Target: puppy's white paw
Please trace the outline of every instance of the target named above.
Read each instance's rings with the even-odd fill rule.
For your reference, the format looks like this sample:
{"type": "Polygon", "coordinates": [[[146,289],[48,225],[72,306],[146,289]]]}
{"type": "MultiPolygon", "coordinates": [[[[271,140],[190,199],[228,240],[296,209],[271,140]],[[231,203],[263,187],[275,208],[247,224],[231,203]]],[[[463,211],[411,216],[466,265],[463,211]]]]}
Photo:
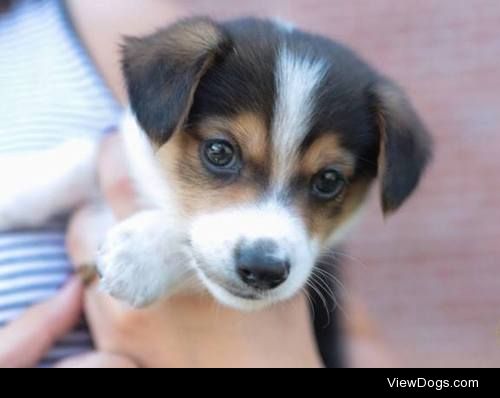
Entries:
{"type": "Polygon", "coordinates": [[[163,213],[156,211],[140,213],[113,228],[108,235],[98,254],[98,269],[101,276],[101,288],[110,295],[135,307],[142,307],[147,306],[168,293],[179,280],[183,273],[184,258],[181,245],[180,235],[175,225],[168,225],[169,221],[163,213]]]}

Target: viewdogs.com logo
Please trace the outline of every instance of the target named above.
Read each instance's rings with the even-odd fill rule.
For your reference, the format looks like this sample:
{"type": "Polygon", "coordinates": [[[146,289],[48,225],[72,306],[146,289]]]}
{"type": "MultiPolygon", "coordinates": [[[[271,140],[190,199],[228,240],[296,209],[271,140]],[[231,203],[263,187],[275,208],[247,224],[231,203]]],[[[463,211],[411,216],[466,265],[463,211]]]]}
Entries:
{"type": "Polygon", "coordinates": [[[425,388],[434,389],[439,391],[446,388],[479,388],[479,380],[452,380],[440,379],[436,380],[423,378],[419,378],[411,379],[387,378],[388,384],[390,388],[425,388]]]}

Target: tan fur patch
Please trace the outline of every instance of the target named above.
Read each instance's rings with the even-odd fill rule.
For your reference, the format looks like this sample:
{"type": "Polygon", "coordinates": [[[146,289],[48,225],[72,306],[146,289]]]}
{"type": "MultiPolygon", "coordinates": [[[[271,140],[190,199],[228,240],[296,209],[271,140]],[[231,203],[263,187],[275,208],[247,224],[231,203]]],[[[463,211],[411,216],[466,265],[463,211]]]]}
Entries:
{"type": "Polygon", "coordinates": [[[180,67],[189,68],[199,59],[208,52],[213,53],[217,53],[225,39],[219,27],[209,20],[201,18],[196,18],[178,23],[144,38],[135,38],[131,37],[126,39],[127,45],[125,49],[126,58],[134,62],[136,67],[148,65],[158,57],[168,57],[168,62],[175,63],[180,67]]]}
{"type": "MultiPolygon", "coordinates": [[[[348,184],[343,194],[339,197],[330,201],[322,202],[314,202],[309,199],[298,200],[298,205],[311,235],[322,242],[328,239],[334,231],[338,229],[356,213],[366,196],[370,184],[368,180],[361,179],[348,184]]],[[[347,181],[351,180],[354,175],[356,164],[356,160],[353,154],[343,148],[338,135],[327,132],[322,134],[313,142],[304,155],[300,164],[300,174],[311,178],[325,168],[333,167],[343,174],[347,181]]]]}
{"type": "Polygon", "coordinates": [[[325,203],[323,207],[308,206],[304,211],[308,226],[311,236],[317,239],[321,242],[327,241],[331,237],[332,233],[340,228],[349,220],[353,217],[363,203],[365,199],[370,186],[370,182],[366,180],[360,180],[348,186],[341,200],[325,203]]]}
{"type": "Polygon", "coordinates": [[[262,165],[266,160],[267,156],[266,131],[264,121],[255,114],[248,113],[240,115],[234,119],[212,118],[206,120],[198,132],[199,137],[182,130],[174,135],[170,141],[158,149],[158,157],[166,172],[166,176],[177,191],[182,208],[188,217],[200,213],[218,210],[228,207],[255,202],[262,193],[262,187],[256,182],[254,164],[262,165]],[[219,181],[206,170],[200,159],[200,145],[204,140],[226,138],[240,149],[245,166],[240,177],[237,181],[227,184],[219,181]]]}
{"type": "Polygon", "coordinates": [[[220,29],[212,22],[208,20],[196,20],[195,22],[189,21],[175,25],[169,33],[168,41],[163,44],[170,49],[174,55],[185,59],[192,60],[206,52],[215,49],[223,39],[220,29]]]}
{"type": "Polygon", "coordinates": [[[313,175],[325,168],[331,166],[335,166],[339,171],[343,173],[345,177],[349,178],[353,175],[355,167],[355,158],[351,153],[343,148],[337,135],[330,133],[326,133],[319,136],[312,144],[304,155],[300,166],[301,174],[306,175],[313,175]]]}
{"type": "Polygon", "coordinates": [[[211,138],[216,138],[219,133],[222,137],[229,138],[237,144],[242,152],[243,160],[258,164],[267,164],[269,161],[269,146],[267,129],[263,118],[254,113],[248,112],[229,120],[224,118],[213,118],[206,120],[200,130],[201,135],[206,139],[211,138]]]}

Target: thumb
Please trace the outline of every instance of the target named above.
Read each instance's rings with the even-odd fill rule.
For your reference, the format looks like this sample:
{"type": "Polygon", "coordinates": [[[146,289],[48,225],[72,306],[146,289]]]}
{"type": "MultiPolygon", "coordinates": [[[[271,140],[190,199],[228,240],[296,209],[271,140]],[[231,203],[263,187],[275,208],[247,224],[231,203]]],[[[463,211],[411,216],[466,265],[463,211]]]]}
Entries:
{"type": "Polygon", "coordinates": [[[75,278],[68,283],[56,296],[44,303],[34,306],[18,319],[0,331],[0,368],[34,367],[43,357],[46,352],[53,346],[55,342],[66,334],[78,323],[82,306],[82,293],[83,289],[80,281],[75,278]]]}

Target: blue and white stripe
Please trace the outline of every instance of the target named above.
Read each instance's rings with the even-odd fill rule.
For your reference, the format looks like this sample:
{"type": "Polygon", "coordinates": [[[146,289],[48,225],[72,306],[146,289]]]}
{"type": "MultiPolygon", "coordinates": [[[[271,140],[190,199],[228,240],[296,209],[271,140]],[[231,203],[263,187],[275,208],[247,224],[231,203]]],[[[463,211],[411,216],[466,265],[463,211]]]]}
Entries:
{"type": "MultiPolygon", "coordinates": [[[[0,15],[0,156],[52,148],[67,140],[77,137],[102,134],[115,125],[121,110],[96,72],[85,50],[80,44],[70,25],[61,0],[19,0],[9,12],[0,15]]],[[[0,327],[17,318],[30,306],[51,297],[64,283],[72,271],[65,249],[65,221],[34,231],[0,233],[0,327]]],[[[91,345],[89,336],[83,325],[62,340],[40,365],[47,366],[64,357],[87,350],[91,345]]]]}

